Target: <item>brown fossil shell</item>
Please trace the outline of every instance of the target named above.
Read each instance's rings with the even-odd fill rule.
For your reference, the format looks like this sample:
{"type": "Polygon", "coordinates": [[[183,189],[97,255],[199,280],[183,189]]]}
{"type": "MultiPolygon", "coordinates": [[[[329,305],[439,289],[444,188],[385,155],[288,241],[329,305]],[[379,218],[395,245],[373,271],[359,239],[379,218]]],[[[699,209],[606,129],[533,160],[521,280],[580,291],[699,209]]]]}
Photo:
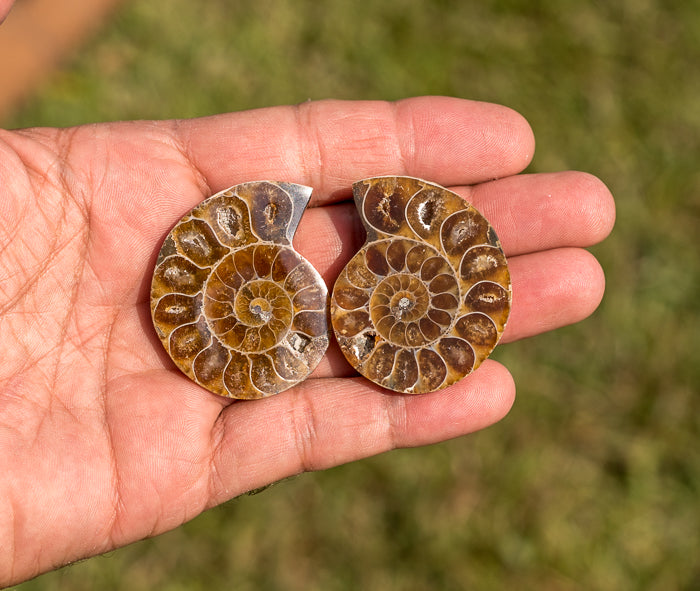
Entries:
{"type": "Polygon", "coordinates": [[[311,189],[300,185],[262,181],[241,184],[209,197],[184,216],[169,233],[158,256],[152,282],[150,302],[154,327],[164,347],[180,370],[200,385],[221,396],[247,399],[260,398],[281,392],[304,380],[318,364],[328,346],[327,307],[327,289],[318,272],[292,248],[292,239],[311,194],[311,189]]]}
{"type": "Polygon", "coordinates": [[[447,387],[474,371],[491,352],[502,335],[511,307],[511,283],[506,259],[494,230],[480,213],[456,194],[432,183],[414,178],[393,176],[367,179],[353,185],[354,199],[367,233],[366,243],[342,271],[335,284],[331,301],[331,320],[338,343],[346,358],[361,374],[385,388],[404,393],[424,393],[447,387]]]}

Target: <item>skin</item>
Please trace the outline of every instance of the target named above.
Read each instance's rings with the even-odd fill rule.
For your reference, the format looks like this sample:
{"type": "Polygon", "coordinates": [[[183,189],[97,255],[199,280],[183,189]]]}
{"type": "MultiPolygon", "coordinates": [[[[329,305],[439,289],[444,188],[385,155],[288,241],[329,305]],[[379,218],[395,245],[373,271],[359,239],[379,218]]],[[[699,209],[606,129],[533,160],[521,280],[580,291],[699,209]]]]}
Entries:
{"type": "Polygon", "coordinates": [[[0,25],[4,21],[8,14],[15,0],[0,0],[0,25]]]}
{"type": "Polygon", "coordinates": [[[324,469],[396,448],[430,444],[479,430],[501,419],[514,403],[514,382],[505,367],[488,360],[470,377],[438,393],[410,396],[386,392],[354,374],[334,344],[312,377],[293,389],[265,400],[233,403],[210,394],[185,378],[167,357],[151,326],[148,301],[151,273],[163,238],[180,216],[208,195],[240,182],[265,179],[290,181],[313,186],[312,207],[304,214],[294,245],[320,272],[329,286],[364,240],[350,197],[351,183],[358,179],[386,174],[418,176],[446,186],[470,200],[494,224],[510,262],[515,297],[504,343],[579,321],[596,309],[604,291],[604,276],[596,260],[583,248],[604,239],[614,223],[614,203],[605,185],[590,175],[572,172],[515,176],[529,164],[534,148],[533,134],[523,117],[502,106],[441,97],[421,97],[393,103],[328,101],[215,116],[196,120],[102,124],[66,129],[32,129],[0,132],[0,346],[0,503],[0,586],[17,583],[54,568],[170,530],[210,508],[248,490],[306,471],[324,469]]]}

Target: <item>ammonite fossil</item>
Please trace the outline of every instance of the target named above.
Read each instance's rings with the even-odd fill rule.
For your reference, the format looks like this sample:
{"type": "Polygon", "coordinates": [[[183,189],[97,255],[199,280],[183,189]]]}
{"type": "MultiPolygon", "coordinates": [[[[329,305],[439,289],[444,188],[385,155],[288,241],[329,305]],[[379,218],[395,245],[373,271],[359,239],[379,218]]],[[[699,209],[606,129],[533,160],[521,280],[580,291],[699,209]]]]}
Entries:
{"type": "Polygon", "coordinates": [[[354,199],[367,233],[367,241],[338,276],[331,300],[331,318],[338,344],[351,365],[367,378],[388,389],[409,393],[421,393],[438,390],[456,382],[476,369],[491,352],[502,334],[510,311],[511,297],[510,277],[506,259],[494,230],[480,213],[456,194],[432,183],[410,177],[378,177],[357,182],[353,187],[354,199]]]}
{"type": "Polygon", "coordinates": [[[327,289],[317,271],[292,248],[292,239],[311,194],[310,188],[288,183],[252,182],[235,186],[203,201],[180,220],[165,239],[156,263],[151,290],[151,307],[154,326],[166,350],[180,370],[200,385],[219,395],[236,398],[258,398],[278,393],[305,379],[318,364],[328,345],[327,308],[327,289]]]}

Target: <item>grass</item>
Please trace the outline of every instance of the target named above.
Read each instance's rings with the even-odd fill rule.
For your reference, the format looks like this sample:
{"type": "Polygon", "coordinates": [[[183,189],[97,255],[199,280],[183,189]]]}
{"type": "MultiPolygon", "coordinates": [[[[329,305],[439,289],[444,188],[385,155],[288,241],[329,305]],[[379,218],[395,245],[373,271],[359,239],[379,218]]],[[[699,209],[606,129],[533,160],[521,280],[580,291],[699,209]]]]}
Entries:
{"type": "Polygon", "coordinates": [[[700,13],[688,2],[651,0],[596,2],[397,0],[378,2],[256,0],[127,2],[101,34],[4,125],[64,125],[115,119],[185,117],[328,97],[393,99],[417,94],[446,94],[503,103],[524,113],[535,130],[539,147],[530,171],[581,169],[603,178],[618,199],[618,222],[611,239],[593,249],[607,271],[608,291],[599,312],[582,324],[499,349],[497,357],[513,371],[520,395],[512,412],[502,423],[479,434],[423,449],[398,451],[358,463],[280,483],[259,495],[239,498],[170,533],[39,578],[18,587],[22,591],[155,588],[169,591],[225,588],[265,590],[428,589],[662,590],[700,588],[700,445],[699,285],[700,161],[700,13]]]}

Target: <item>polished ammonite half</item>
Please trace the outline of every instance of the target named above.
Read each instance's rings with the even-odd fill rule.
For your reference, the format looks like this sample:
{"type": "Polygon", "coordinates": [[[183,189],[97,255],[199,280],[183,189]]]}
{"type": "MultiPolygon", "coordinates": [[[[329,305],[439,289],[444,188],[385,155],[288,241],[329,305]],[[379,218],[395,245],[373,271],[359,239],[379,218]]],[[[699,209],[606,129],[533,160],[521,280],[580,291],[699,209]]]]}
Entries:
{"type": "Polygon", "coordinates": [[[237,185],[205,200],[184,216],[169,233],[158,256],[151,287],[151,309],[155,329],[166,350],[179,369],[197,383],[218,395],[235,398],[259,398],[281,392],[304,380],[318,364],[328,346],[327,289],[318,272],[292,248],[292,239],[311,194],[311,189],[300,185],[264,181],[237,185]]]}
{"type": "Polygon", "coordinates": [[[438,390],[456,382],[476,369],[495,347],[503,332],[511,307],[511,284],[506,258],[493,228],[476,209],[456,194],[435,184],[415,178],[390,176],[362,180],[353,185],[354,199],[367,233],[366,243],[342,271],[335,284],[331,300],[331,320],[338,343],[346,358],[357,371],[379,385],[398,392],[421,393],[438,390]]]}

